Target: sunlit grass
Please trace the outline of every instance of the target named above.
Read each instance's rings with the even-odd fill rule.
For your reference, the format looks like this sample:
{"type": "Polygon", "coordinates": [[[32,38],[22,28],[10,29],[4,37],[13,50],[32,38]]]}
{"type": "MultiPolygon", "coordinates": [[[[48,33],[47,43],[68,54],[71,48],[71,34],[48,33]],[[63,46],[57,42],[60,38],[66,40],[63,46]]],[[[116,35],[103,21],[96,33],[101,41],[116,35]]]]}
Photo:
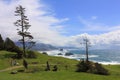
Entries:
{"type": "MultiPolygon", "coordinates": [[[[25,72],[19,72],[16,74],[10,74],[11,71],[17,70],[21,70],[25,69],[23,67],[12,70],[9,70],[4,72],[0,72],[0,80],[120,80],[120,65],[104,65],[104,67],[108,69],[110,73],[111,74],[106,76],[102,75],[99,75],[87,73],[85,73],[79,72],[81,73],[75,72],[76,67],[75,65],[79,62],[75,60],[72,60],[60,57],[54,57],[41,54],[38,53],[38,57],[35,59],[27,59],[28,64],[29,62],[28,70],[25,72]],[[49,63],[51,67],[51,71],[46,71],[48,72],[44,71],[44,70],[46,66],[46,61],[49,61],[49,63]],[[58,70],[59,71],[55,72],[52,71],[53,65],[58,65],[58,70]],[[39,62],[36,64],[31,64],[34,62],[39,62]],[[32,66],[32,65],[36,65],[37,66],[32,66]],[[66,70],[66,66],[67,64],[67,68],[66,70]]],[[[0,70],[10,67],[11,67],[10,64],[10,58],[6,58],[2,55],[7,54],[16,54],[14,53],[13,53],[5,51],[0,51],[0,56],[3,58],[0,58],[0,70]]],[[[19,62],[20,65],[22,65],[22,59],[16,61],[19,62]]]]}

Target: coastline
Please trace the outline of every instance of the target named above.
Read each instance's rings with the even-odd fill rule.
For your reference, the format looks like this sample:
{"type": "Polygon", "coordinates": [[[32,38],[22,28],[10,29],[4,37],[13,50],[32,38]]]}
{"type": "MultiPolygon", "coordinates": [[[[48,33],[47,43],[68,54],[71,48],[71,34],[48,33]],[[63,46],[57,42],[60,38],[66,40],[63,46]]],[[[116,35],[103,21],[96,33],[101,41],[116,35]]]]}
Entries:
{"type": "MultiPolygon", "coordinates": [[[[50,50],[50,51],[38,51],[38,52],[46,52],[49,56],[64,57],[64,58],[68,58],[68,59],[74,59],[79,61],[80,59],[85,59],[85,55],[74,54],[74,55],[65,56],[65,53],[68,52],[68,50],[65,50],[65,51],[59,51],[59,50],[50,50]],[[59,53],[62,53],[62,55],[58,55],[59,53]]],[[[93,60],[91,58],[98,58],[100,56],[95,54],[94,55],[89,55],[90,61],[97,62],[104,65],[120,65],[120,62],[117,61],[105,61],[103,60],[103,61],[93,60]]],[[[70,50],[69,50],[70,51],[70,50]]]]}

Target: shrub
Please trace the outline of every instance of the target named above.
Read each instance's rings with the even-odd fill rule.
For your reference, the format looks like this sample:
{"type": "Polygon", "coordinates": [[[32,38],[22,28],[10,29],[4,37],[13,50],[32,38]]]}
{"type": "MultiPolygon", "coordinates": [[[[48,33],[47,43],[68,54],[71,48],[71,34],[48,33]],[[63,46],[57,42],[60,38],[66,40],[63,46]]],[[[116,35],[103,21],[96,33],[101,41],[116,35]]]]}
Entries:
{"type": "Polygon", "coordinates": [[[22,57],[23,52],[20,48],[16,46],[14,50],[14,52],[18,53],[12,58],[14,58],[21,59],[22,57]]]}
{"type": "Polygon", "coordinates": [[[96,72],[94,72],[95,74],[108,75],[109,74],[108,70],[104,68],[101,64],[95,63],[95,66],[96,72]]]}
{"type": "Polygon", "coordinates": [[[47,60],[46,65],[45,71],[50,71],[50,66],[48,61],[47,60]]]}
{"type": "Polygon", "coordinates": [[[57,71],[58,69],[57,65],[54,65],[53,68],[52,72],[53,71],[57,71]]]}
{"type": "Polygon", "coordinates": [[[33,51],[29,50],[31,51],[27,51],[27,58],[37,58],[37,54],[33,51]]]}
{"type": "Polygon", "coordinates": [[[24,58],[23,61],[23,65],[25,69],[28,69],[28,64],[26,60],[24,58]]]}
{"type": "Polygon", "coordinates": [[[47,52],[43,52],[42,54],[48,55],[47,52]]]}
{"type": "Polygon", "coordinates": [[[89,69],[88,68],[86,61],[83,60],[81,61],[77,64],[77,68],[76,72],[85,72],[89,69]]]}
{"type": "Polygon", "coordinates": [[[97,74],[105,75],[109,75],[109,73],[107,69],[105,69],[102,65],[98,63],[94,63],[89,61],[88,62],[83,60],[81,61],[77,64],[77,70],[75,71],[80,72],[85,72],[97,74]]]}

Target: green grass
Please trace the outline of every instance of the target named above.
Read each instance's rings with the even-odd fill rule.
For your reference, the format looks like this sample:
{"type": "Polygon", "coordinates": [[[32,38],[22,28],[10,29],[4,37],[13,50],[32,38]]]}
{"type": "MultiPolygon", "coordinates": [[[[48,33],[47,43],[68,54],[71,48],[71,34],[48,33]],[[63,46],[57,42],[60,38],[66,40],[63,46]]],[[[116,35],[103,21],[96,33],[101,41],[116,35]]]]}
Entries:
{"type": "MultiPolygon", "coordinates": [[[[38,64],[34,64],[38,66],[29,66],[28,72],[26,71],[27,72],[19,72],[16,74],[10,74],[11,71],[14,71],[12,70],[7,71],[3,72],[0,72],[0,80],[120,80],[120,65],[104,65],[104,67],[108,69],[110,71],[110,75],[106,76],[102,75],[91,74],[89,73],[85,73],[79,72],[81,73],[75,72],[75,70],[76,66],[74,65],[78,63],[78,61],[74,60],[72,60],[60,57],[54,57],[41,54],[38,54],[38,58],[36,59],[27,59],[27,60],[29,64],[29,65],[33,65],[32,62],[38,62],[38,64]],[[54,64],[57,64],[58,65],[58,69],[59,69],[57,72],[49,71],[48,72],[44,71],[45,67],[46,61],[50,61],[49,62],[51,65],[52,68],[54,64]],[[33,73],[31,72],[29,72],[30,70],[34,70],[32,69],[37,69],[37,71],[33,73]],[[68,68],[66,71],[65,67],[67,64],[68,68]]],[[[0,70],[10,67],[11,67],[10,64],[10,60],[12,60],[8,57],[7,57],[3,55],[10,54],[16,54],[14,53],[13,53],[5,51],[0,51],[0,70]]],[[[22,60],[18,60],[16,61],[20,63],[20,65],[22,65],[22,60]]],[[[24,68],[18,68],[20,69],[14,69],[16,70],[20,70],[24,68]]]]}
{"type": "Polygon", "coordinates": [[[10,67],[11,60],[10,56],[14,55],[16,53],[5,51],[0,51],[0,70],[5,68],[10,67]]]}
{"type": "Polygon", "coordinates": [[[24,73],[12,74],[8,74],[11,72],[4,72],[0,73],[0,80],[9,80],[7,79],[12,80],[49,80],[47,79],[52,80],[120,80],[120,73],[116,74],[113,74],[108,76],[98,75],[86,73],[79,73],[71,71],[66,71],[62,70],[64,71],[52,72],[53,71],[47,72],[43,71],[34,73],[24,73]]]}

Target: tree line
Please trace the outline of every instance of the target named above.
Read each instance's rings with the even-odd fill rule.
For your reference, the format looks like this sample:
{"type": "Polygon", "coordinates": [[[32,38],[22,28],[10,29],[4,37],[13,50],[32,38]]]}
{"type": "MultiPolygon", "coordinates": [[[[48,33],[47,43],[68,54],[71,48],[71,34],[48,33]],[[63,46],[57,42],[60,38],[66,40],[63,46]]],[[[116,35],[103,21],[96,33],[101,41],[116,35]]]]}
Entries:
{"type": "Polygon", "coordinates": [[[16,58],[21,58],[22,52],[22,50],[17,46],[16,45],[10,38],[7,37],[4,41],[1,35],[0,33],[0,50],[4,50],[17,53],[16,56],[16,58]]]}

